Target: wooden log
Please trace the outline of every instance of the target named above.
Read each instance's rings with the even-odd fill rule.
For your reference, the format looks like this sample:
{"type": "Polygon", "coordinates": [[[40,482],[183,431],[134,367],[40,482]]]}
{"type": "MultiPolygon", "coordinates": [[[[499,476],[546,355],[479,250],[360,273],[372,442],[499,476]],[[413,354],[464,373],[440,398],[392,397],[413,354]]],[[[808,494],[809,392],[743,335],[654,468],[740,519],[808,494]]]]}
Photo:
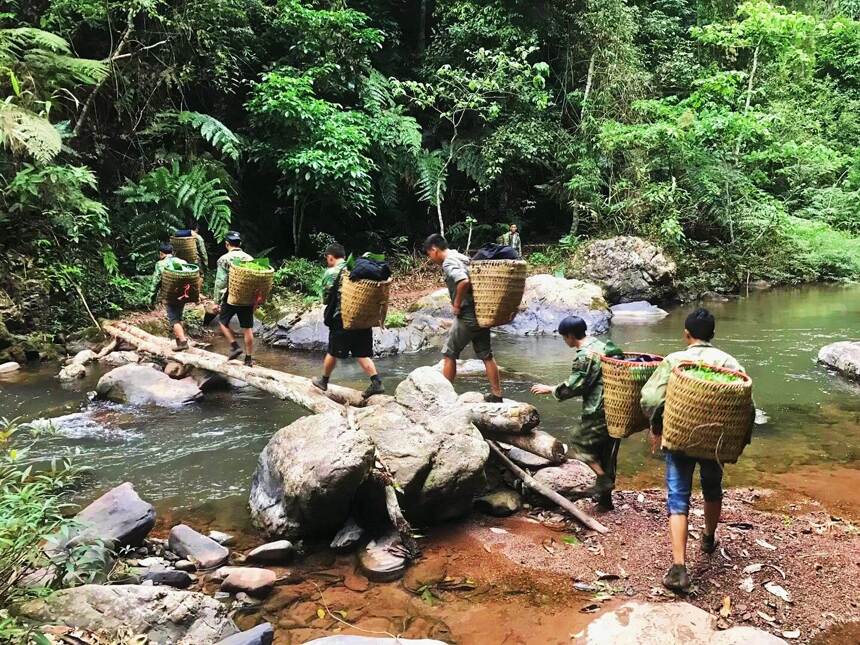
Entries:
{"type": "Polygon", "coordinates": [[[478,393],[469,392],[459,397],[459,402],[469,410],[470,421],[483,433],[516,434],[524,434],[530,432],[540,424],[540,417],[536,408],[530,404],[510,400],[506,400],[502,403],[488,403],[483,401],[483,396],[478,393]]]}
{"type": "Polygon", "coordinates": [[[609,532],[608,528],[598,521],[576,507],[572,502],[555,491],[536,480],[524,470],[512,462],[493,441],[488,440],[487,442],[491,450],[527,487],[556,504],[571,515],[584,526],[597,532],[604,534],[609,532]]]}
{"type": "Polygon", "coordinates": [[[563,463],[566,459],[566,448],[563,443],[551,435],[543,431],[535,430],[528,434],[511,434],[487,432],[483,433],[486,438],[503,442],[519,448],[544,458],[557,465],[563,463]]]}
{"type": "Polygon", "coordinates": [[[106,333],[132,345],[140,351],[165,360],[172,360],[178,363],[217,373],[246,382],[283,400],[288,400],[314,413],[333,411],[343,412],[344,403],[361,408],[365,403],[360,391],[331,384],[325,393],[312,385],[310,379],[258,366],[248,368],[237,361],[228,361],[226,356],[196,348],[177,352],[172,341],[155,336],[124,322],[105,322],[103,328],[106,333]]]}

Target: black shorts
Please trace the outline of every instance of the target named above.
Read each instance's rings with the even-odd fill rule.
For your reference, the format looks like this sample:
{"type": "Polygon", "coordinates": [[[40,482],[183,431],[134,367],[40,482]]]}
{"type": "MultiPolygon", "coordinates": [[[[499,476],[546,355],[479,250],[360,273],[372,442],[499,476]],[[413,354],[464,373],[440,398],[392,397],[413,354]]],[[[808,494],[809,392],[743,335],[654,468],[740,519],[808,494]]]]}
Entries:
{"type": "Polygon", "coordinates": [[[219,317],[219,322],[225,326],[229,327],[231,321],[234,315],[238,317],[239,322],[241,329],[246,329],[253,328],[253,307],[249,305],[245,306],[232,305],[225,303],[221,305],[219,317]]]}
{"type": "Polygon", "coordinates": [[[329,332],[328,353],[337,358],[348,358],[351,356],[355,358],[369,358],[373,356],[373,338],[372,329],[350,330],[343,329],[341,325],[335,325],[331,327],[329,332]]]}
{"type": "Polygon", "coordinates": [[[172,325],[183,321],[185,303],[167,303],[165,306],[168,322],[172,325]]]}

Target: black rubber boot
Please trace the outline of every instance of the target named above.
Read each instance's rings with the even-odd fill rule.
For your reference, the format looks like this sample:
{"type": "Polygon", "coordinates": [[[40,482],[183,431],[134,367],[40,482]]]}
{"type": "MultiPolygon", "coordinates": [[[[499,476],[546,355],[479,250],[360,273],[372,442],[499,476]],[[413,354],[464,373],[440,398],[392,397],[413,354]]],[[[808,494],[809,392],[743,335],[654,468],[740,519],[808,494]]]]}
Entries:
{"type": "Polygon", "coordinates": [[[248,367],[254,367],[256,364],[252,356],[250,355],[246,355],[244,359],[244,365],[248,367]]]}
{"type": "Polygon", "coordinates": [[[596,500],[599,507],[605,510],[611,511],[615,509],[614,504],[612,498],[612,490],[603,493],[598,496],[596,500]]]}
{"type": "Polygon", "coordinates": [[[610,505],[611,507],[611,493],[614,488],[614,483],[611,477],[605,474],[601,475],[598,475],[594,485],[589,492],[592,497],[599,502],[606,496],[608,496],[610,505]]]}
{"type": "Polygon", "coordinates": [[[323,391],[327,391],[329,381],[329,377],[323,376],[312,379],[312,384],[319,389],[323,391]]]}
{"type": "Polygon", "coordinates": [[[680,592],[684,592],[688,590],[690,585],[690,579],[685,565],[679,564],[673,564],[663,578],[662,583],[665,587],[673,591],[680,592]]]}
{"type": "Polygon", "coordinates": [[[374,395],[381,394],[385,394],[385,389],[381,380],[378,375],[371,377],[371,382],[369,387],[363,391],[363,397],[368,398],[374,395]]]}
{"type": "Polygon", "coordinates": [[[237,358],[242,355],[243,351],[237,342],[233,342],[231,345],[231,349],[228,355],[228,360],[232,360],[237,358]]]}
{"type": "Polygon", "coordinates": [[[703,532],[701,536],[700,544],[700,548],[702,552],[708,554],[712,554],[716,549],[719,544],[719,542],[714,535],[708,535],[703,532]]]}
{"type": "Polygon", "coordinates": [[[484,394],[484,401],[488,403],[503,403],[503,397],[496,395],[492,393],[484,394]]]}

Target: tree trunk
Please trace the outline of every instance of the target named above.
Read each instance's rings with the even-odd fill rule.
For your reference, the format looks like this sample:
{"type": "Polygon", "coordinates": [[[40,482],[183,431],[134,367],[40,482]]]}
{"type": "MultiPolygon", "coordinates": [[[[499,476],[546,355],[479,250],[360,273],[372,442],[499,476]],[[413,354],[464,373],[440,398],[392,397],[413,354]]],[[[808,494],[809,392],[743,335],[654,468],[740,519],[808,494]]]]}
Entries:
{"type": "Polygon", "coordinates": [[[469,409],[469,419],[482,433],[495,434],[506,434],[527,435],[540,424],[540,417],[536,408],[530,404],[513,401],[509,401],[499,404],[483,402],[481,395],[477,393],[469,393],[462,396],[459,400],[469,409]],[[472,395],[479,401],[472,400],[472,395]]]}
{"type": "Polygon", "coordinates": [[[484,433],[486,438],[504,442],[546,459],[555,464],[564,463],[566,450],[564,444],[554,437],[543,431],[537,430],[527,434],[507,434],[495,432],[484,433]]]}

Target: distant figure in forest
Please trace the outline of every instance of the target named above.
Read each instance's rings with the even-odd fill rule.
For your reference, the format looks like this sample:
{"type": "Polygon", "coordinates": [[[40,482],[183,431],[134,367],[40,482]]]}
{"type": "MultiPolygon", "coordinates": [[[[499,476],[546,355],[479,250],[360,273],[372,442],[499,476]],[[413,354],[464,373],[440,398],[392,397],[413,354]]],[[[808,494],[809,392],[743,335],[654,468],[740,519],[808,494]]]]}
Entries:
{"type": "MultiPolygon", "coordinates": [[[[156,262],[151,281],[151,302],[153,306],[157,303],[161,287],[163,272],[168,263],[175,262],[185,265],[186,261],[173,255],[174,251],[173,246],[168,243],[162,243],[159,248],[159,260],[156,262]]],[[[188,348],[188,343],[182,323],[184,316],[185,302],[165,302],[167,318],[175,337],[177,350],[184,350],[188,348]]]]}
{"type": "Polygon", "coordinates": [[[470,262],[468,257],[454,250],[449,249],[447,241],[442,235],[435,234],[428,237],[424,243],[424,251],[433,263],[441,266],[450,297],[455,318],[443,349],[443,374],[451,383],[456,379],[457,361],[462,351],[471,343],[476,357],[483,360],[491,390],[483,399],[488,402],[503,402],[499,371],[492,352],[490,328],[479,327],[476,315],[468,266],[470,262]]]}
{"type": "Polygon", "coordinates": [[[600,355],[623,358],[623,352],[611,341],[602,341],[592,336],[587,336],[587,323],[579,316],[568,316],[561,321],[558,331],[567,346],[576,350],[570,374],[567,380],[555,386],[535,383],[531,389],[532,393],[540,395],[551,395],[560,402],[580,395],[583,401],[580,425],[571,433],[570,448],[573,457],[587,464],[598,475],[595,484],[588,494],[593,495],[600,506],[607,510],[614,509],[611,494],[615,484],[617,458],[620,440],[609,436],[604,407],[604,387],[600,355]]]}
{"type": "Polygon", "coordinates": [[[201,273],[208,269],[208,255],[204,239],[200,233],[200,225],[198,220],[193,220],[189,228],[195,240],[195,242],[198,258],[198,262],[201,272],[201,273]]]}
{"type": "Polygon", "coordinates": [[[344,246],[336,243],[329,245],[324,252],[324,259],[327,267],[322,278],[320,290],[323,302],[326,306],[325,322],[329,329],[329,335],[327,352],[323,362],[323,374],[311,380],[315,386],[323,391],[327,390],[330,377],[336,367],[338,359],[355,358],[362,369],[370,379],[370,385],[362,392],[365,398],[386,392],[372,359],[373,351],[373,328],[344,330],[340,307],[341,303],[340,288],[343,271],[347,271],[344,246]]]}
{"type": "MultiPolygon", "coordinates": [[[[691,583],[686,567],[686,549],[688,533],[688,516],[694,471],[698,463],[704,502],[705,528],[701,536],[700,549],[707,554],[713,553],[718,545],[715,534],[721,513],[722,501],[722,466],[715,460],[688,457],[681,452],[664,450],[665,474],[673,564],[662,580],[664,586],[675,591],[686,591],[691,583]]],[[[641,408],[652,424],[649,434],[652,452],[656,451],[661,439],[667,388],[673,369],[683,361],[692,361],[743,372],[742,367],[735,358],[711,345],[715,332],[715,318],[707,309],[698,308],[686,317],[683,337],[688,349],[669,354],[645,384],[641,393],[641,408]]]]}
{"type": "Polygon", "coordinates": [[[514,248],[520,258],[522,255],[522,246],[520,233],[516,224],[510,224],[508,232],[505,233],[497,239],[498,243],[514,248]]]}
{"type": "Polygon", "coordinates": [[[229,326],[233,317],[237,317],[244,336],[245,352],[244,364],[249,367],[254,366],[253,353],[253,305],[231,305],[227,303],[229,274],[230,267],[234,261],[252,261],[253,257],[241,249],[242,243],[240,234],[235,231],[229,231],[225,239],[226,253],[218,259],[214,290],[214,296],[217,303],[219,326],[224,336],[230,343],[231,349],[228,355],[229,360],[238,358],[243,352],[229,326]]]}

